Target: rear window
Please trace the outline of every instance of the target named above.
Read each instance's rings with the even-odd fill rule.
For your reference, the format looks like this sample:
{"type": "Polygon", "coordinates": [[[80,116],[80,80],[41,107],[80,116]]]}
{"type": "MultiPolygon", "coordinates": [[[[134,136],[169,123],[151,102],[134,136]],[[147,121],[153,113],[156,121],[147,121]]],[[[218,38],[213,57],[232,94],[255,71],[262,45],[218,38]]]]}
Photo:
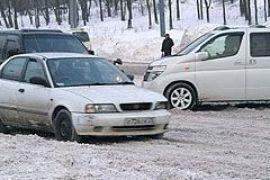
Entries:
{"type": "Polygon", "coordinates": [[[79,38],[80,41],[85,42],[89,42],[89,40],[90,42],[89,37],[87,32],[73,32],[72,34],[76,36],[78,38],[79,38]]]}
{"type": "Polygon", "coordinates": [[[83,53],[87,54],[87,50],[84,46],[78,39],[71,35],[48,34],[47,34],[35,34],[31,35],[24,35],[23,38],[23,42],[25,50],[26,53],[45,52],[62,52],[79,53],[83,53]]]}
{"type": "Polygon", "coordinates": [[[253,57],[270,56],[270,33],[252,33],[250,36],[250,44],[251,56],[253,57]]]}

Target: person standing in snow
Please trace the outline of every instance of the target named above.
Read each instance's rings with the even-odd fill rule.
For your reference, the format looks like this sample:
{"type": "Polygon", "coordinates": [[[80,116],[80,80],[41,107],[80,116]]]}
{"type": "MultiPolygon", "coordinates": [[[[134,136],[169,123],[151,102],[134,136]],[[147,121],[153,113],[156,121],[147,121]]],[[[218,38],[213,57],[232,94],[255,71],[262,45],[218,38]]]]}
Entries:
{"type": "Polygon", "coordinates": [[[170,37],[169,34],[165,34],[165,39],[163,41],[161,50],[162,54],[162,56],[169,56],[171,55],[172,47],[174,46],[174,42],[173,41],[170,37]]]}

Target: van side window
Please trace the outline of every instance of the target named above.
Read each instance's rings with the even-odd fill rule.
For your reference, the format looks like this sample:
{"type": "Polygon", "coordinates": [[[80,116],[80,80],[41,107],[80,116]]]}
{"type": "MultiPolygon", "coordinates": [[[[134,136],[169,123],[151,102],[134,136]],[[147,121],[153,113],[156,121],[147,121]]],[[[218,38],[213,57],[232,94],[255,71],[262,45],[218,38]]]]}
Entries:
{"type": "Polygon", "coordinates": [[[209,59],[213,59],[225,57],[233,56],[237,54],[239,50],[242,40],[243,34],[241,33],[242,34],[237,33],[239,34],[224,34],[220,36],[218,36],[214,38],[209,41],[201,48],[200,52],[207,52],[209,55],[209,59]]]}
{"type": "Polygon", "coordinates": [[[251,56],[253,57],[270,56],[270,43],[269,45],[270,39],[270,33],[252,33],[250,36],[250,48],[251,56]]]}
{"type": "Polygon", "coordinates": [[[19,45],[17,41],[12,39],[8,39],[6,45],[6,50],[4,55],[6,56],[3,58],[8,58],[14,55],[20,54],[19,53],[19,45]]]}
{"type": "MultiPolygon", "coordinates": [[[[3,57],[4,47],[6,40],[5,36],[1,35],[0,36],[0,59],[4,58],[3,57]]],[[[1,60],[0,63],[1,65],[1,60]]]]}
{"type": "Polygon", "coordinates": [[[10,80],[19,81],[21,80],[22,72],[24,68],[24,66],[26,62],[26,58],[17,58],[10,60],[3,68],[1,74],[1,78],[4,79],[10,80]]]}

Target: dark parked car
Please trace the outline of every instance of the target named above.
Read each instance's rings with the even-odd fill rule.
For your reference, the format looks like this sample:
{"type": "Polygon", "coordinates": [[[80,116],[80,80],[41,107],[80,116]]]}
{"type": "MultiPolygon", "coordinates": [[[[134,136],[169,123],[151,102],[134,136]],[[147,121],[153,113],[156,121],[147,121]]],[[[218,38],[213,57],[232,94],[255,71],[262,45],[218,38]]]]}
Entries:
{"type": "Polygon", "coordinates": [[[0,64],[10,57],[17,54],[31,53],[44,52],[59,52],[80,53],[87,54],[89,53],[87,49],[81,42],[78,38],[70,34],[66,34],[59,30],[7,30],[5,31],[0,31],[0,64]]]}

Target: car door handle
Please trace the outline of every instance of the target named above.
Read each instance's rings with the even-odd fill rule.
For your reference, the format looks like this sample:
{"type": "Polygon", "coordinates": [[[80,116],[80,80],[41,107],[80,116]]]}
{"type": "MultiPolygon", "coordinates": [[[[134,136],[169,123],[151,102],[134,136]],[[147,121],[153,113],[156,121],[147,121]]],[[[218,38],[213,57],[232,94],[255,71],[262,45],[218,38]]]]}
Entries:
{"type": "Polygon", "coordinates": [[[252,59],[251,60],[250,58],[249,63],[252,65],[256,64],[256,60],[252,59]]]}
{"type": "Polygon", "coordinates": [[[25,91],[25,89],[20,89],[18,90],[20,93],[24,93],[25,91]]]}
{"type": "Polygon", "coordinates": [[[235,60],[234,65],[245,65],[245,63],[241,61],[236,61],[235,60]]]}

